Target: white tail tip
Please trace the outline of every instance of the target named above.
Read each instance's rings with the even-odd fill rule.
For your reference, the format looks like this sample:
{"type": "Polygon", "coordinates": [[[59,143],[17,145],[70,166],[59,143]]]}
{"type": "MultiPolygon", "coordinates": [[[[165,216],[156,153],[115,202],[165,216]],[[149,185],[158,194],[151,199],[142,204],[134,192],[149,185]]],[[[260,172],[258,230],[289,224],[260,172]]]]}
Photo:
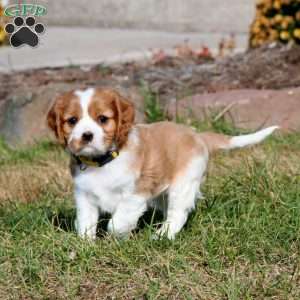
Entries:
{"type": "Polygon", "coordinates": [[[271,134],[277,129],[280,127],[278,126],[272,126],[251,134],[244,135],[232,137],[230,140],[229,149],[235,148],[239,148],[260,143],[262,141],[271,134]]]}

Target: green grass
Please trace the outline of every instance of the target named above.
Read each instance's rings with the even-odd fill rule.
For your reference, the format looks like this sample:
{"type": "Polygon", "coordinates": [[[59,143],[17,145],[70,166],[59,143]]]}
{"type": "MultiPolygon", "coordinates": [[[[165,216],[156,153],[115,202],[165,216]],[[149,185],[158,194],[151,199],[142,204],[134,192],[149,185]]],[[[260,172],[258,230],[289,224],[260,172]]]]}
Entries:
{"type": "MultiPolygon", "coordinates": [[[[300,299],[300,273],[299,269],[300,245],[300,170],[299,166],[300,144],[300,134],[276,135],[263,144],[254,148],[217,154],[211,161],[208,179],[203,186],[205,197],[197,206],[184,229],[174,241],[155,241],[150,238],[155,226],[147,220],[142,228],[126,240],[117,240],[102,233],[94,244],[76,237],[73,225],[75,214],[71,191],[63,195],[52,188],[42,191],[35,201],[24,203],[19,199],[0,202],[0,299],[232,299],[300,299]]],[[[50,143],[45,142],[30,148],[12,151],[3,142],[0,146],[0,155],[4,162],[0,168],[33,166],[38,165],[49,157],[58,157],[57,166],[65,159],[64,153],[50,143]]],[[[235,132],[220,122],[218,131],[235,132]]],[[[193,124],[200,129],[208,124],[193,124]]]]}

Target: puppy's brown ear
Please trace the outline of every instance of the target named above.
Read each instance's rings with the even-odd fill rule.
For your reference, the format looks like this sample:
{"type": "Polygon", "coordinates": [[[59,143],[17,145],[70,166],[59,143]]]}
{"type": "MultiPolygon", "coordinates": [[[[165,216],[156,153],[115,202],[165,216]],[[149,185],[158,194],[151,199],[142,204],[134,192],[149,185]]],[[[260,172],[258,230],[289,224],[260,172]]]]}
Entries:
{"type": "Polygon", "coordinates": [[[47,121],[48,127],[52,130],[59,142],[60,143],[63,145],[65,145],[65,140],[62,129],[62,120],[61,122],[62,114],[61,99],[59,96],[54,102],[47,115],[47,121]]]}
{"type": "Polygon", "coordinates": [[[117,112],[117,123],[116,142],[118,147],[121,148],[126,142],[127,141],[129,132],[133,125],[135,117],[135,112],[134,105],[129,101],[122,97],[118,94],[116,94],[115,100],[115,104],[117,112]]]}
{"type": "Polygon", "coordinates": [[[51,107],[47,115],[47,124],[49,128],[50,129],[52,130],[56,137],[57,137],[58,134],[57,129],[57,124],[56,120],[57,116],[55,108],[55,104],[57,103],[54,103],[51,107]]]}

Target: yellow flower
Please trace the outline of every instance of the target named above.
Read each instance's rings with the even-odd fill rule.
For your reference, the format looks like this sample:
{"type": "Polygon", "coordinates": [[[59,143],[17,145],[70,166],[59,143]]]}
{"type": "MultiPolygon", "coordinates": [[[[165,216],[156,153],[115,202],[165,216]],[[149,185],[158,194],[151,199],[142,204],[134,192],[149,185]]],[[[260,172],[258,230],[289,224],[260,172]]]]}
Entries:
{"type": "Polygon", "coordinates": [[[258,34],[260,31],[260,27],[256,25],[256,26],[253,27],[252,31],[254,34],[258,34]]]}
{"type": "Polygon", "coordinates": [[[286,20],[283,20],[281,23],[281,28],[283,29],[287,29],[290,23],[286,20]]]}
{"type": "Polygon", "coordinates": [[[262,17],[263,16],[263,12],[259,10],[256,10],[256,19],[258,19],[262,17]]]}
{"type": "Polygon", "coordinates": [[[296,28],[298,29],[295,29],[293,33],[294,37],[295,37],[299,39],[300,39],[300,28],[296,28]]]}
{"type": "Polygon", "coordinates": [[[256,47],[258,44],[256,39],[253,39],[251,42],[252,47],[256,47]]]}
{"type": "Polygon", "coordinates": [[[283,17],[281,14],[277,14],[274,18],[277,23],[280,23],[282,21],[283,17]]]}
{"type": "Polygon", "coordinates": [[[272,26],[276,25],[277,22],[276,21],[274,17],[270,19],[270,25],[272,26]]]}
{"type": "Polygon", "coordinates": [[[259,39],[258,38],[257,43],[259,46],[264,44],[265,40],[263,39],[259,39]]]}
{"type": "Polygon", "coordinates": [[[2,29],[4,28],[0,28],[0,42],[3,42],[4,41],[6,37],[6,32],[2,29]]]}
{"type": "Polygon", "coordinates": [[[275,30],[271,30],[270,33],[270,39],[273,40],[277,40],[279,36],[279,33],[275,30]]]}
{"type": "Polygon", "coordinates": [[[282,31],[280,34],[280,38],[283,40],[288,40],[290,37],[290,33],[287,31],[282,31]]]}
{"type": "Polygon", "coordinates": [[[281,7],[281,2],[277,0],[276,0],[273,5],[273,8],[279,10],[281,7]]]}
{"type": "Polygon", "coordinates": [[[260,20],[262,25],[268,26],[270,24],[270,20],[269,19],[265,17],[261,17],[261,19],[260,20]]]}

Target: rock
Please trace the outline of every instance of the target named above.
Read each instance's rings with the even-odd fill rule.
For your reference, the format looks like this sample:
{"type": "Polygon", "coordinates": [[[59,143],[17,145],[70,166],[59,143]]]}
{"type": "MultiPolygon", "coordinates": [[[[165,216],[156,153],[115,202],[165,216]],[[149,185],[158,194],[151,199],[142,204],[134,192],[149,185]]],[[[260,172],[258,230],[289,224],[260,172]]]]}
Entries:
{"type": "Polygon", "coordinates": [[[271,125],[280,125],[283,130],[300,130],[300,87],[281,90],[255,90],[251,89],[226,91],[215,93],[197,94],[178,101],[170,101],[167,108],[168,113],[173,117],[177,115],[185,117],[190,117],[202,120],[222,112],[226,120],[232,121],[235,126],[239,128],[245,128],[255,130],[259,128],[271,125]]]}

